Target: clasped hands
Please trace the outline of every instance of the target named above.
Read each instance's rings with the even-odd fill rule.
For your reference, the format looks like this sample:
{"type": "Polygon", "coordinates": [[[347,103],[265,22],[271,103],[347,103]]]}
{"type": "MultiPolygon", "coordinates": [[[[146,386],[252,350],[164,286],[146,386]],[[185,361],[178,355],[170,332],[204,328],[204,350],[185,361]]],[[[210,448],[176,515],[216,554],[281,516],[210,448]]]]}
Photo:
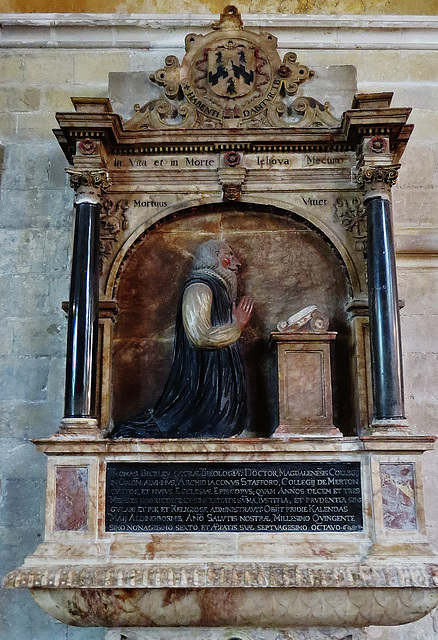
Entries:
{"type": "Polygon", "coordinates": [[[232,309],[233,318],[238,327],[242,330],[246,327],[249,322],[253,308],[253,302],[251,298],[246,296],[243,296],[237,305],[234,301],[232,309]]]}

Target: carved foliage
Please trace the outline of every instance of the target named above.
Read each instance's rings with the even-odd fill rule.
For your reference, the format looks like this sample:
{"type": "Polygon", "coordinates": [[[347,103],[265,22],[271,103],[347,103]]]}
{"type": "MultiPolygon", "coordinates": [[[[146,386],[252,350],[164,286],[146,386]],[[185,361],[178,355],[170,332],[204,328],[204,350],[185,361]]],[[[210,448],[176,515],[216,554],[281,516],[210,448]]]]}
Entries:
{"type": "Polygon", "coordinates": [[[66,171],[70,176],[70,186],[76,191],[81,187],[90,187],[99,188],[103,190],[107,188],[110,184],[108,174],[105,170],[98,170],[94,171],[84,170],[80,171],[71,169],[66,169],[66,171]]]}
{"type": "Polygon", "coordinates": [[[349,198],[337,197],[334,202],[333,219],[338,222],[347,231],[353,235],[354,239],[355,249],[362,252],[366,253],[367,245],[367,220],[366,211],[361,198],[357,197],[349,198]]]}
{"type": "Polygon", "coordinates": [[[110,199],[103,201],[100,222],[100,254],[101,266],[105,259],[111,256],[115,244],[119,238],[121,231],[129,228],[129,223],[126,212],[129,208],[129,202],[124,199],[119,200],[115,202],[110,199]]]}
{"type": "Polygon", "coordinates": [[[380,183],[388,187],[392,187],[396,182],[398,175],[398,170],[401,165],[397,164],[398,165],[382,166],[364,166],[360,168],[356,178],[357,184],[364,189],[371,187],[377,183],[380,183]]]}

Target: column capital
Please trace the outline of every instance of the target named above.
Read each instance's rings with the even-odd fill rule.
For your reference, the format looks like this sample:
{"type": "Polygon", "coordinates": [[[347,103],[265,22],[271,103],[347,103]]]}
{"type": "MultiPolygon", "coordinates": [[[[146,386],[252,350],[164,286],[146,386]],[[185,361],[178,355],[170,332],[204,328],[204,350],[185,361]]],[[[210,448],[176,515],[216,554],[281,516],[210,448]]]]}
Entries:
{"type": "Polygon", "coordinates": [[[92,204],[101,204],[103,191],[110,185],[109,174],[105,169],[93,170],[85,170],[65,169],[70,176],[70,186],[75,190],[75,204],[87,203],[92,204]]]}
{"type": "Polygon", "coordinates": [[[390,201],[391,188],[396,182],[398,175],[398,171],[401,165],[400,164],[388,165],[377,165],[365,164],[358,168],[356,174],[355,179],[357,184],[364,192],[364,201],[373,197],[380,197],[390,201]]]}

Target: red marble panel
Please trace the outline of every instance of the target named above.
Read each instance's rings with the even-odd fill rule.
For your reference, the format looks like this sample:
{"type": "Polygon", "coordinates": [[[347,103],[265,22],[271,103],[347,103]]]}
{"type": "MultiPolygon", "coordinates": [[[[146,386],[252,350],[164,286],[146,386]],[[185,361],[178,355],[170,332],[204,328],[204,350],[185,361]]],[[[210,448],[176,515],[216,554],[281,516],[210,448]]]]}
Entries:
{"type": "Polygon", "coordinates": [[[61,466],[56,468],[55,526],[54,527],[55,531],[87,531],[88,504],[88,467],[61,466]]]}
{"type": "Polygon", "coordinates": [[[414,463],[400,463],[396,464],[380,463],[380,471],[382,491],[383,523],[386,528],[402,530],[416,530],[417,526],[415,488],[414,463]]]}
{"type": "Polygon", "coordinates": [[[353,409],[348,341],[349,333],[344,305],[348,298],[349,288],[345,268],[331,247],[320,235],[290,214],[283,214],[273,207],[224,203],[189,210],[179,218],[175,218],[146,234],[138,243],[124,266],[116,296],[120,309],[115,328],[113,369],[114,391],[114,419],[116,423],[155,403],[167,378],[172,357],[174,320],[181,289],[191,270],[193,253],[198,245],[211,238],[225,239],[238,255],[242,265],[239,281],[239,295],[250,295],[254,300],[254,309],[250,324],[241,338],[247,372],[251,429],[259,436],[268,435],[278,424],[278,404],[276,352],[268,340],[278,321],[312,303],[330,318],[330,330],[338,331],[335,358],[334,392],[338,399],[335,403],[335,423],[347,433],[351,433],[353,409]]]}
{"type": "Polygon", "coordinates": [[[325,417],[327,413],[325,403],[323,364],[323,351],[295,351],[289,350],[284,355],[285,383],[285,389],[283,402],[285,407],[285,419],[300,420],[305,424],[309,421],[325,417]]]}

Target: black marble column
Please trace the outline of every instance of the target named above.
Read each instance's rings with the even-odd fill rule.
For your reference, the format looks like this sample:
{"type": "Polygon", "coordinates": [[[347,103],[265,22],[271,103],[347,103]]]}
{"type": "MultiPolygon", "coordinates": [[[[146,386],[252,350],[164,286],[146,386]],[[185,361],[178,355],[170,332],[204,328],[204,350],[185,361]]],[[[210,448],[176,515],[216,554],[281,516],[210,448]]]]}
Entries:
{"type": "Polygon", "coordinates": [[[64,418],[80,417],[82,418],[95,417],[95,396],[99,292],[99,227],[101,204],[90,201],[82,201],[75,205],[75,224],[68,317],[67,352],[64,418]]]}
{"type": "Polygon", "coordinates": [[[397,288],[394,244],[390,201],[380,195],[364,196],[368,222],[368,279],[370,316],[371,358],[374,406],[374,420],[392,420],[404,418],[404,403],[401,340],[398,293],[397,288]]]}

